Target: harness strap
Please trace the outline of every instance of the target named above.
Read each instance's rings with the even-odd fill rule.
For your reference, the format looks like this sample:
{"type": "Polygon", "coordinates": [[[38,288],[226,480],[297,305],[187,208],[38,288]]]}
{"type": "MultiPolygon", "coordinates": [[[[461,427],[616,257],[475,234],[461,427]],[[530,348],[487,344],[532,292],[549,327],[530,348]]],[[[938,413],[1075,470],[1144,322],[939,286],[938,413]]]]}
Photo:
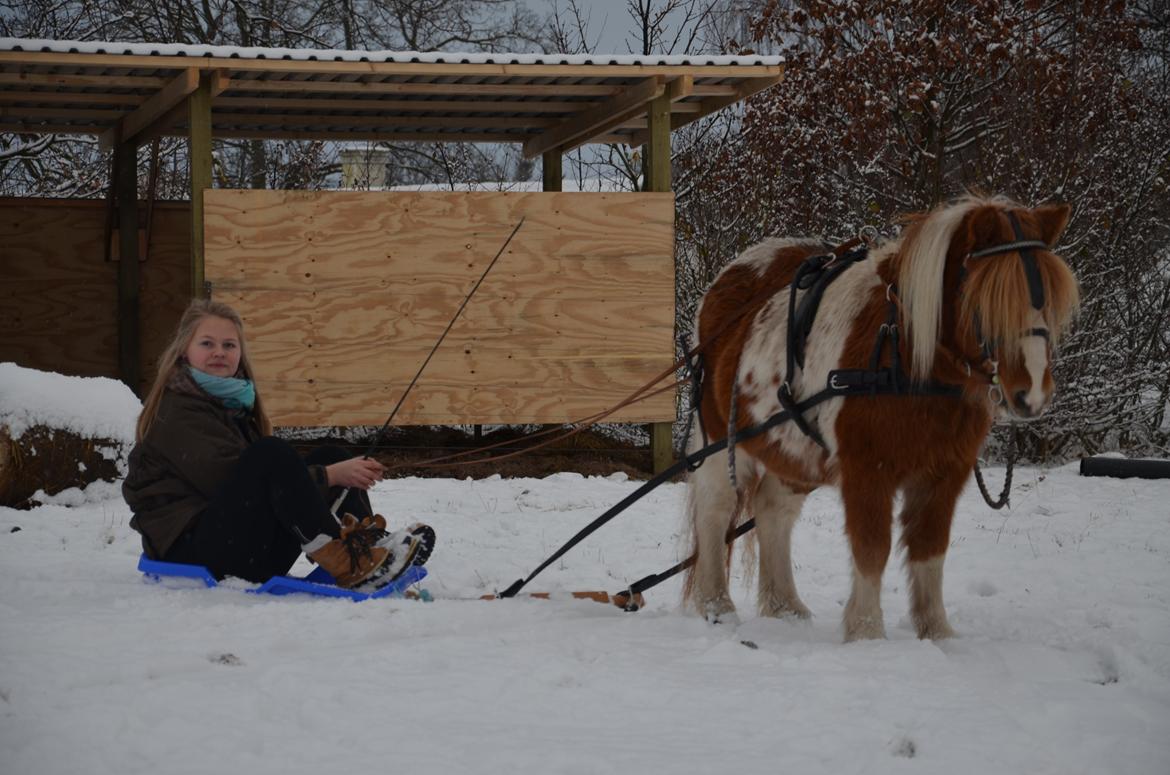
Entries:
{"type": "Polygon", "coordinates": [[[978,258],[1021,250],[1028,250],[1037,248],[1048,249],[1048,244],[1040,240],[1028,240],[1023,238],[1019,228],[1018,222],[1013,213],[1007,213],[1018,241],[1003,243],[987,248],[971,252],[969,258],[978,258]]]}
{"type": "MultiPolygon", "coordinates": [[[[503,591],[497,594],[497,598],[511,598],[541,572],[588,536],[651,491],[693,465],[697,467],[704,459],[726,448],[729,439],[724,438],[687,455],[642,485],[587,525],[558,549],[525,578],[519,579],[503,591]]],[[[737,442],[757,436],[793,418],[787,410],[781,410],[762,422],[738,432],[737,442]]],[[[837,391],[828,388],[795,405],[799,411],[806,411],[814,406],[838,395],[837,391]]]]}
{"type": "Polygon", "coordinates": [[[1007,215],[1017,241],[1013,249],[1020,253],[1028,283],[1032,306],[1037,310],[1043,310],[1045,302],[1044,286],[1036,258],[1035,248],[1047,249],[1047,244],[1041,241],[1031,240],[1025,240],[1023,233],[1016,214],[1012,211],[1008,211],[1007,215]]]}
{"type": "MultiPolygon", "coordinates": [[[[875,372],[862,369],[851,370],[837,370],[830,372],[828,387],[800,402],[795,402],[788,396],[792,409],[783,409],[762,422],[737,432],[734,439],[737,444],[761,434],[788,421],[794,421],[800,428],[803,413],[829,399],[857,395],[900,395],[961,396],[962,386],[939,383],[911,384],[888,369],[875,372]]],[[[725,437],[685,456],[638,488],[580,530],[525,578],[518,580],[496,596],[500,598],[509,598],[514,596],[537,575],[587,537],[651,491],[685,470],[694,470],[708,457],[727,448],[730,440],[725,437]]]]}
{"type": "Polygon", "coordinates": [[[686,353],[683,358],[685,375],[690,378],[691,385],[690,402],[678,457],[685,456],[686,446],[690,437],[694,421],[697,417],[701,436],[704,447],[708,442],[708,438],[701,412],[701,406],[703,394],[703,381],[705,365],[702,353],[698,347],[688,350],[687,345],[686,334],[681,334],[679,338],[679,347],[686,353]]]}
{"type": "Polygon", "coordinates": [[[777,393],[778,400],[782,408],[791,415],[791,419],[802,432],[828,452],[827,445],[819,431],[803,415],[802,404],[797,402],[792,392],[792,384],[797,366],[803,369],[806,343],[813,326],[820,303],[828,286],[848,268],[868,257],[868,248],[864,246],[839,254],[832,252],[808,257],[799,267],[789,289],[789,298],[786,355],[786,376],[777,393]],[[802,290],[806,292],[798,301],[797,293],[802,290]]]}
{"type": "MultiPolygon", "coordinates": [[[[613,596],[618,599],[625,595],[626,603],[621,607],[627,611],[637,611],[639,606],[635,602],[635,596],[667,580],[693,565],[697,559],[697,553],[666,570],[656,574],[651,574],[633,583],[624,591],[613,596]]],[[[726,543],[730,544],[755,528],[755,520],[752,518],[739,525],[736,529],[727,536],[726,543]]]]}

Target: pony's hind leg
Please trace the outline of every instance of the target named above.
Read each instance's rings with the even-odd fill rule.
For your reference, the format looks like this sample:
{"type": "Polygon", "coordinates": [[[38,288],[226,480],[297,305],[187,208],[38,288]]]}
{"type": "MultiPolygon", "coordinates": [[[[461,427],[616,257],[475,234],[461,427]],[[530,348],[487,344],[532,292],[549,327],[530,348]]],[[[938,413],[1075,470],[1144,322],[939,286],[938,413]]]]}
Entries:
{"type": "Polygon", "coordinates": [[[688,475],[688,512],[693,548],[697,555],[696,561],[689,571],[685,586],[685,595],[709,622],[736,621],[735,606],[730,597],[728,583],[730,548],[726,544],[726,538],[739,514],[741,504],[730,482],[727,470],[717,459],[708,459],[704,464],[688,475]]]}
{"type": "Polygon", "coordinates": [[[812,614],[800,599],[796,589],[791,562],[791,533],[807,494],[795,492],[772,474],[764,474],[750,501],[749,511],[755,520],[758,544],[759,581],[758,596],[758,609],[761,616],[809,618],[812,614]]]}
{"type": "Polygon", "coordinates": [[[846,529],[853,556],[852,591],[844,612],[844,635],[847,642],[862,639],[885,638],[885,630],[880,600],[882,575],[891,552],[894,485],[877,471],[856,465],[847,465],[842,461],[841,491],[845,509],[846,529]]]}
{"type": "Polygon", "coordinates": [[[911,615],[918,637],[926,639],[950,638],[954,633],[947,620],[942,593],[943,567],[955,505],[968,476],[968,470],[957,468],[940,475],[922,473],[906,482],[903,489],[904,502],[900,517],[902,525],[902,542],[906,549],[906,561],[909,584],[911,615]]]}

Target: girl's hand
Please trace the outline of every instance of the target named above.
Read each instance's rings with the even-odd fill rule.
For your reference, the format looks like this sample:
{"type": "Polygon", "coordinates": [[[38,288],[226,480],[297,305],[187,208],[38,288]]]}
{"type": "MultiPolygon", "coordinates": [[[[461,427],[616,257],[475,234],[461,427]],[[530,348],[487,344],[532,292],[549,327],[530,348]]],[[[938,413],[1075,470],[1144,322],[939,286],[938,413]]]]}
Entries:
{"type": "Polygon", "coordinates": [[[382,478],[385,470],[383,465],[375,460],[363,457],[355,458],[328,465],[325,469],[329,485],[356,488],[367,490],[375,483],[382,478]]]}

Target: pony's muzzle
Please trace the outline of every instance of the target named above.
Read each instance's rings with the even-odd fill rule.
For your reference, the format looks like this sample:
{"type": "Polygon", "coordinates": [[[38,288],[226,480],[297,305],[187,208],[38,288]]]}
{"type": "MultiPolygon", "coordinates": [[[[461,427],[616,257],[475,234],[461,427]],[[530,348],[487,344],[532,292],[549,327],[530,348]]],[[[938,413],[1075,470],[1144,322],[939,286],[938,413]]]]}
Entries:
{"type": "Polygon", "coordinates": [[[1045,412],[1050,402],[1051,395],[1040,391],[1017,390],[1012,394],[1011,413],[1022,419],[1035,419],[1045,412]]]}

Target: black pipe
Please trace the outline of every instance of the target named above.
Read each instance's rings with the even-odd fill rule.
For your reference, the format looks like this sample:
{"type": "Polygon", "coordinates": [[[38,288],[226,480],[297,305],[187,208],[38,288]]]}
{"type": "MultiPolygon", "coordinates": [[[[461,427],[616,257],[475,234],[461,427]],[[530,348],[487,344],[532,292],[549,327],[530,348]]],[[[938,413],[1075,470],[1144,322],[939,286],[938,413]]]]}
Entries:
{"type": "Polygon", "coordinates": [[[1170,478],[1170,460],[1140,459],[1131,459],[1111,457],[1092,457],[1082,459],[1080,463],[1080,476],[1105,476],[1119,478],[1163,479],[1170,478]]]}

